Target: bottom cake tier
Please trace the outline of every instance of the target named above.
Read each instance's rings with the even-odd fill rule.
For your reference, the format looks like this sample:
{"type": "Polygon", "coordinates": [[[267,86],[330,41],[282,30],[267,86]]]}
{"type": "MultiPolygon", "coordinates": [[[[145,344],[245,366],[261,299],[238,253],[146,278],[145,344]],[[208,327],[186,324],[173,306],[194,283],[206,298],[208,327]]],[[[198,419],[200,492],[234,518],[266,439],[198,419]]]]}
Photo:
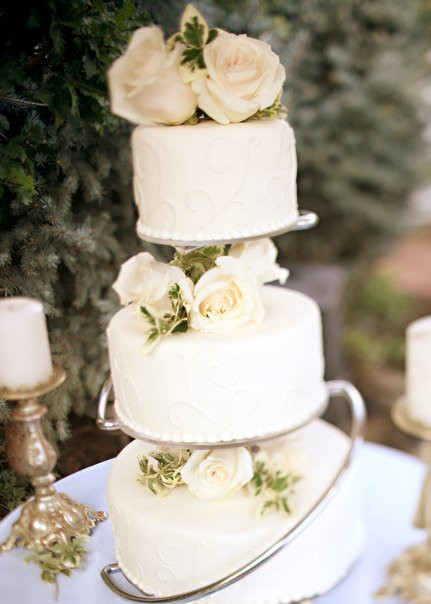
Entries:
{"type": "MultiPolygon", "coordinates": [[[[261,518],[257,513],[256,499],[242,491],[225,500],[200,500],[186,488],[177,488],[164,498],[157,497],[136,480],[139,472],[138,458],[153,449],[140,441],[134,441],[123,450],[114,463],[108,481],[108,503],[116,546],[117,560],[126,577],[141,590],[161,596],[183,593],[221,579],[254,558],[305,517],[315,502],[333,480],[344,459],[349,446],[348,438],[338,429],[321,420],[317,420],[289,437],[295,448],[305,452],[304,478],[297,484],[293,499],[294,513],[287,517],[274,512],[261,518]]],[[[344,577],[360,552],[363,542],[363,526],[360,513],[360,494],[357,463],[353,462],[336,494],[317,518],[293,541],[257,570],[229,587],[200,600],[200,604],[286,604],[326,592],[344,577]]]]}

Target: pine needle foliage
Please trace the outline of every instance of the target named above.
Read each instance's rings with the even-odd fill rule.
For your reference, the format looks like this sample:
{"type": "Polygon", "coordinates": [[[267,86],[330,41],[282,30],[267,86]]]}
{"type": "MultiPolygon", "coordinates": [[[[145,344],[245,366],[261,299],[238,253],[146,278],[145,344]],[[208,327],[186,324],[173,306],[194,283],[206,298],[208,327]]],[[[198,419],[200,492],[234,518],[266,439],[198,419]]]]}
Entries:
{"type": "MultiPolygon", "coordinates": [[[[68,371],[67,383],[47,397],[50,417],[45,426],[48,436],[62,439],[68,436],[67,416],[71,409],[82,413],[87,401],[94,401],[107,367],[103,333],[107,317],[115,308],[115,296],[110,297],[109,290],[122,261],[138,249],[139,243],[134,234],[135,218],[130,186],[131,176],[128,139],[130,128],[125,122],[110,115],[105,71],[123,50],[133,30],[149,22],[148,13],[132,0],[103,1],[99,0],[49,0],[40,4],[18,1],[2,6],[0,27],[2,41],[0,83],[0,296],[24,295],[42,299],[47,314],[54,359],[68,371]]],[[[7,471],[0,481],[4,509],[23,498],[21,484],[7,471]]],[[[6,402],[0,401],[0,422],[8,421],[11,412],[6,402]]],[[[0,470],[5,469],[6,464],[0,435],[0,470]]]]}

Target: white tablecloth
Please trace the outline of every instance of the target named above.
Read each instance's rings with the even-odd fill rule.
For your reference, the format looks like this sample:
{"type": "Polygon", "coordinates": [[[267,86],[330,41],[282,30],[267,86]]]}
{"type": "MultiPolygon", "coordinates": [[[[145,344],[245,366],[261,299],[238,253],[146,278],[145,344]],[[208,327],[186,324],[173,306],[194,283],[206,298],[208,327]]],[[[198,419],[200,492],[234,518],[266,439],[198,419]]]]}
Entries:
{"type": "MultiPolygon", "coordinates": [[[[345,580],[330,592],[314,600],[315,604],[374,604],[372,593],[385,582],[385,567],[404,547],[424,539],[424,534],[410,526],[425,469],[424,464],[404,453],[378,445],[366,443],[360,454],[363,477],[363,505],[368,534],[366,547],[361,557],[345,580]]],[[[85,571],[75,571],[71,578],[60,576],[59,581],[60,589],[59,604],[118,604],[127,602],[112,593],[103,583],[99,573],[102,567],[115,560],[114,549],[110,523],[106,521],[98,526],[88,547],[89,551],[85,571]]],[[[39,579],[39,569],[33,564],[26,564],[22,561],[28,554],[27,550],[18,549],[0,555],[0,603],[5,604],[47,604],[54,601],[54,587],[44,583],[39,579]]],[[[58,482],[59,489],[99,510],[106,510],[105,489],[107,475],[111,462],[107,461],[81,471],[58,482]]],[[[5,539],[17,514],[16,510],[0,523],[0,542],[5,539]]],[[[396,600],[387,600],[387,604],[396,604],[396,600]]]]}

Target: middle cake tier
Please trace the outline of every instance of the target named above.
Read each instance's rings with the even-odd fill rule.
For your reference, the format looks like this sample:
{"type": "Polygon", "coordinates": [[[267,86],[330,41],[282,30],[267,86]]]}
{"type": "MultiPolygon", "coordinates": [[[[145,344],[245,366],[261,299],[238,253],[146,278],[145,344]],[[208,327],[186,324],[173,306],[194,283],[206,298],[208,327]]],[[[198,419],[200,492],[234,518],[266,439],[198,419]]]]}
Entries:
{"type": "Polygon", "coordinates": [[[206,334],[193,331],[164,338],[149,354],[143,354],[142,349],[145,338],[141,319],[132,305],[126,306],[113,317],[107,330],[112,375],[115,394],[115,411],[120,422],[136,434],[152,439],[179,442],[226,442],[236,439],[252,438],[297,427],[312,418],[325,403],[328,393],[323,379],[324,367],[320,314],[317,304],[309,297],[294,291],[274,286],[264,286],[262,296],[266,313],[262,323],[250,323],[227,334],[206,334]]]}

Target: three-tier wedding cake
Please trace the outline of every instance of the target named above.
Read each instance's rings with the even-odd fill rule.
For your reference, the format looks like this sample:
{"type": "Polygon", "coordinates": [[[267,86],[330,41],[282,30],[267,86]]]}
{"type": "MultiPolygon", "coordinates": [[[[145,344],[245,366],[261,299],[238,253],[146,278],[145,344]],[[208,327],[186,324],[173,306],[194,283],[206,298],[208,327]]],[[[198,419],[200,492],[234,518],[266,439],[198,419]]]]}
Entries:
{"type": "MultiPolygon", "coordinates": [[[[329,396],[325,385],[320,312],[315,302],[303,294],[266,283],[285,282],[289,272],[276,263],[277,251],[268,234],[291,228],[297,220],[295,140],[280,100],[285,74],[278,58],[265,42],[209,28],[198,11],[189,4],[183,16],[180,31],[166,42],[159,27],[145,27],[135,32],[124,55],[115,62],[109,73],[112,111],[139,125],[132,135],[135,199],[139,210],[138,233],[142,238],[176,247],[171,263],[159,262],[145,251],[124,262],[114,286],[124,307],[112,319],[107,330],[116,414],[123,428],[138,437],[115,459],[108,483],[108,500],[118,562],[126,577],[142,591],[160,596],[179,594],[216,582],[250,561],[302,520],[335,478],[350,445],[342,432],[318,418],[329,396]]],[[[285,604],[327,591],[343,577],[361,550],[362,536],[356,468],[353,464],[338,494],[295,540],[248,577],[199,601],[217,604],[285,604]]]]}

